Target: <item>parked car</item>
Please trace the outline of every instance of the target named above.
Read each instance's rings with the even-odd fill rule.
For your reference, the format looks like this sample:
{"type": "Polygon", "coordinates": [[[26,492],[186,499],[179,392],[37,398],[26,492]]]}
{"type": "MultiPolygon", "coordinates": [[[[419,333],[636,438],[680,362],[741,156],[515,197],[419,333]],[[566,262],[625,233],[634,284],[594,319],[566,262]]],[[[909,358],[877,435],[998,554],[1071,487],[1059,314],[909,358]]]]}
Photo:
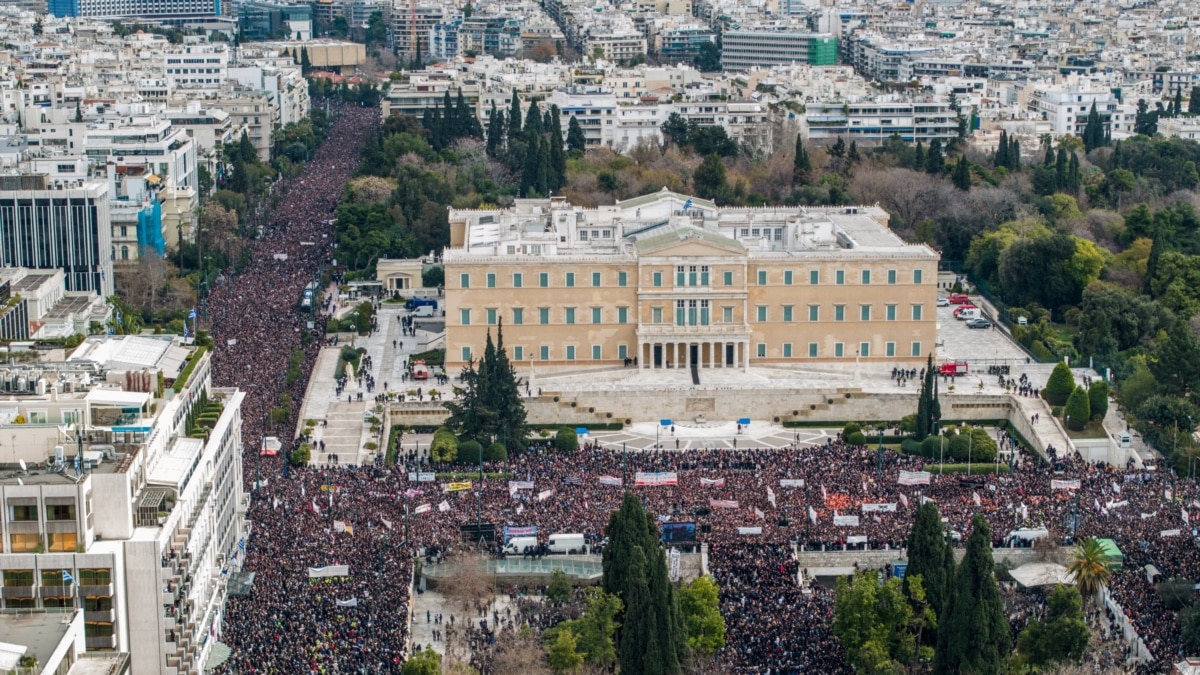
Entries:
{"type": "Polygon", "coordinates": [[[948,301],[953,304],[965,304],[970,302],[970,298],[965,294],[959,293],[955,293],[948,296],[948,301]]]}
{"type": "Polygon", "coordinates": [[[951,304],[948,299],[943,297],[938,299],[935,304],[939,307],[947,307],[951,304]]]}
{"type": "Polygon", "coordinates": [[[984,318],[975,318],[967,321],[966,326],[971,329],[987,329],[993,327],[990,321],[984,318]]]}
{"type": "Polygon", "coordinates": [[[979,318],[981,318],[981,312],[977,308],[971,307],[955,313],[955,317],[961,321],[967,321],[979,318]]]}
{"type": "Polygon", "coordinates": [[[967,310],[974,310],[978,308],[974,305],[969,303],[968,304],[964,304],[957,307],[953,310],[953,315],[957,318],[961,318],[962,313],[967,310]]]}

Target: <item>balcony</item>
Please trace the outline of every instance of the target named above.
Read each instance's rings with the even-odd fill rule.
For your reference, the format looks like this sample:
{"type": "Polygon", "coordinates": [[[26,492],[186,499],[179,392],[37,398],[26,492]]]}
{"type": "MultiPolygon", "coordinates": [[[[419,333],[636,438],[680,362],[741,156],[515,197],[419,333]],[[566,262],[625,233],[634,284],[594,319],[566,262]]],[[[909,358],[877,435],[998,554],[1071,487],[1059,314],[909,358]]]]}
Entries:
{"type": "Polygon", "coordinates": [[[45,598],[69,598],[74,597],[75,589],[74,585],[56,585],[54,586],[41,586],[39,590],[40,597],[45,598]]]}
{"type": "Polygon", "coordinates": [[[100,585],[89,585],[79,584],[79,590],[80,594],[85,597],[111,597],[114,593],[112,583],[100,585]]]}
{"type": "Polygon", "coordinates": [[[115,612],[112,609],[108,610],[84,611],[84,618],[85,622],[94,623],[114,623],[115,612]]]}
{"type": "Polygon", "coordinates": [[[85,637],[87,650],[110,650],[115,649],[116,643],[115,636],[109,636],[85,637]]]}
{"type": "Polygon", "coordinates": [[[4,598],[27,599],[35,597],[33,586],[6,586],[0,589],[0,597],[4,598]]]}

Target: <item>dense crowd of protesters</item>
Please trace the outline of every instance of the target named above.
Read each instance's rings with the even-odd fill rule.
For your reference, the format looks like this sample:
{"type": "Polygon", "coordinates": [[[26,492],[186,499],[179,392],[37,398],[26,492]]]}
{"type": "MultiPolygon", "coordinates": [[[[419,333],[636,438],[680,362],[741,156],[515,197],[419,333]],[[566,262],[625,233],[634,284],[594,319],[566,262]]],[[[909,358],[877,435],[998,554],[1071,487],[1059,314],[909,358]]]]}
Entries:
{"type": "MultiPolygon", "coordinates": [[[[1200,578],[1200,557],[1186,512],[1200,507],[1192,482],[1175,485],[1170,473],[1124,470],[1062,458],[1052,472],[1029,456],[1014,464],[1013,472],[970,479],[934,473],[927,484],[900,485],[899,471],[919,471],[924,460],[831,441],[807,448],[622,452],[590,446],[568,455],[537,447],[482,468],[535,486],[512,488],[508,478],[475,479],[470,489],[444,493],[444,482],[410,482],[409,470],[464,470],[461,466],[434,466],[414,455],[407,466],[307,467],[288,472],[279,458],[262,458],[267,485],[255,491],[249,516],[254,533],[241,571],[256,574],[250,594],[229,598],[221,638],[235,650],[224,671],[244,673],[397,673],[410,647],[410,590],[414,553],[460,546],[463,528],[481,520],[496,526],[536,526],[542,539],[554,532],[581,532],[597,539],[625,490],[634,490],[660,521],[696,522],[697,538],[710,545],[710,567],[722,589],[721,602],[730,633],[722,658],[739,672],[848,672],[843,652],[829,632],[832,601],[830,590],[798,579],[793,546],[809,549],[856,547],[902,549],[918,504],[934,499],[952,532],[965,539],[973,513],[985,513],[998,546],[1017,528],[1046,526],[1062,538],[1077,528],[1078,535],[1113,537],[1125,552],[1127,572],[1117,574],[1111,589],[1159,664],[1181,654],[1178,624],[1158,599],[1139,567],[1153,562],[1167,577],[1200,578]],[[674,472],[675,484],[634,487],[638,472],[674,472]],[[349,575],[310,579],[309,568],[349,565],[349,575]],[[1051,478],[1081,481],[1079,489],[1051,489],[1051,478]]],[[[260,437],[271,433],[288,439],[322,338],[320,320],[310,340],[301,339],[307,320],[296,309],[304,286],[320,274],[331,256],[332,217],[365,138],[379,122],[377,109],[348,106],[339,109],[328,138],[299,176],[278,185],[278,202],[245,270],[214,289],[207,306],[215,344],[214,383],[246,390],[243,412],[247,487],[254,477],[260,437]],[[268,414],[287,394],[294,405],[288,425],[271,428],[268,414]],[[303,377],[288,387],[284,378],[291,352],[303,348],[303,377]]],[[[481,655],[495,648],[494,631],[513,632],[521,620],[543,621],[548,614],[521,612],[468,628],[481,655]]],[[[1010,610],[1024,621],[1030,614],[1017,606],[1010,610]]]]}

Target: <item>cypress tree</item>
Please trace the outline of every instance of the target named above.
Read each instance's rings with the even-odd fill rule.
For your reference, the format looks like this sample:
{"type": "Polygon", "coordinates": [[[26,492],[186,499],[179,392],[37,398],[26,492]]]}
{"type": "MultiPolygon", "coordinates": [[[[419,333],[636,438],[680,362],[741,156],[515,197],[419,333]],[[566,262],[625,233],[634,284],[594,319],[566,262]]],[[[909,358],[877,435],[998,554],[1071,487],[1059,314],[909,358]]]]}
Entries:
{"type": "Polygon", "coordinates": [[[952,178],[955,187],[964,191],[969,191],[972,183],[971,172],[969,166],[969,162],[965,156],[960,156],[955,168],[952,178]]]}
{"type": "Polygon", "coordinates": [[[567,138],[567,146],[570,151],[580,153],[585,152],[586,146],[586,137],[583,130],[576,117],[572,115],[569,120],[567,138]]]}
{"type": "Polygon", "coordinates": [[[937,376],[933,366],[933,357],[932,352],[927,359],[927,365],[918,400],[916,438],[918,440],[923,440],[937,431],[937,425],[940,420],[940,404],[937,399],[937,376]]]}
{"type": "Polygon", "coordinates": [[[455,114],[460,136],[478,137],[482,134],[482,130],[477,118],[472,108],[466,102],[461,89],[459,89],[455,106],[455,114]]]}
{"type": "Polygon", "coordinates": [[[566,184],[567,176],[567,164],[561,124],[561,114],[557,105],[552,105],[550,112],[550,189],[556,191],[561,189],[566,184]]]}
{"type": "Polygon", "coordinates": [[[540,144],[540,139],[535,136],[530,141],[526,149],[525,160],[520,182],[520,191],[522,195],[528,197],[531,191],[537,189],[539,166],[539,156],[538,147],[540,144]]]}
{"type": "Polygon", "coordinates": [[[302,46],[300,54],[300,63],[302,75],[308,75],[311,69],[311,61],[306,46],[302,46]]]}
{"type": "Polygon", "coordinates": [[[922,171],[925,169],[926,157],[926,153],[922,141],[918,140],[914,151],[912,168],[915,170],[922,171]]]}
{"type": "Polygon", "coordinates": [[[811,159],[803,141],[802,136],[798,134],[795,143],[795,151],[793,171],[793,185],[801,185],[806,183],[811,175],[812,167],[811,159]]]}
{"type": "Polygon", "coordinates": [[[928,501],[918,508],[908,540],[908,568],[906,572],[905,588],[909,577],[920,575],[923,580],[928,605],[940,618],[944,607],[949,579],[953,569],[947,570],[945,566],[946,549],[949,549],[936,503],[928,501]]]}
{"type": "Polygon", "coordinates": [[[504,133],[504,125],[503,112],[497,110],[494,101],[491,107],[487,137],[487,153],[489,157],[496,157],[501,150],[504,133]]]}
{"type": "Polygon", "coordinates": [[[448,145],[461,135],[460,122],[456,113],[448,87],[444,92],[443,99],[440,108],[441,117],[443,125],[444,137],[445,144],[448,145]]]}
{"type": "Polygon", "coordinates": [[[1055,154],[1052,142],[1049,133],[1043,136],[1044,157],[1043,162],[1044,166],[1049,166],[1055,162],[1055,154]]]}
{"type": "Polygon", "coordinates": [[[1188,114],[1200,115],[1200,86],[1193,86],[1190,93],[1188,107],[1188,114]]]}
{"type": "Polygon", "coordinates": [[[1060,145],[1058,149],[1057,156],[1055,162],[1055,186],[1057,190],[1061,190],[1065,188],[1068,180],[1068,162],[1066,148],[1060,145]]]}
{"type": "Polygon", "coordinates": [[[665,553],[659,544],[657,523],[633,493],[626,493],[618,510],[613,512],[605,532],[610,540],[602,555],[603,574],[602,583],[605,592],[620,596],[626,607],[620,620],[619,648],[621,673],[677,673],[686,647],[686,634],[673,587],[668,578],[665,553]]]}
{"type": "Polygon", "coordinates": [[[1152,242],[1152,246],[1147,261],[1147,269],[1143,285],[1143,289],[1145,293],[1150,294],[1151,288],[1151,283],[1157,274],[1157,270],[1162,254],[1166,252],[1167,244],[1163,233],[1165,226],[1160,225],[1155,227],[1152,242]]]}
{"type": "Polygon", "coordinates": [[[552,120],[550,111],[546,110],[541,114],[542,120],[542,126],[543,130],[549,130],[552,125],[552,120]]]}
{"type": "Polygon", "coordinates": [[[525,125],[523,131],[527,141],[532,145],[535,136],[539,136],[543,133],[542,122],[542,116],[538,108],[536,101],[531,101],[525,120],[525,125]]]}
{"type": "Polygon", "coordinates": [[[1102,121],[1098,112],[1094,99],[1088,114],[1087,120],[1083,134],[1083,139],[1085,151],[1089,151],[1103,144],[1103,134],[1102,121]]]}
{"type": "Polygon", "coordinates": [[[945,160],[942,149],[942,144],[940,140],[935,138],[931,142],[926,160],[925,169],[927,173],[938,175],[944,172],[945,166],[945,160]]]}
{"type": "Polygon", "coordinates": [[[551,179],[550,152],[549,148],[550,144],[547,139],[539,137],[537,145],[537,175],[536,188],[539,194],[543,196],[549,196],[551,189],[550,183],[551,179]]]}
{"type": "Polygon", "coordinates": [[[953,585],[938,623],[938,637],[934,663],[934,675],[947,675],[963,673],[997,673],[1011,652],[1009,626],[994,575],[994,563],[991,550],[991,529],[982,514],[975,514],[963,561],[957,568],[953,585]]]}
{"type": "Polygon", "coordinates": [[[506,119],[508,126],[507,130],[508,142],[508,147],[510,151],[514,148],[516,141],[520,138],[522,131],[522,116],[519,99],[514,88],[513,90],[510,105],[510,109],[506,119]]]}
{"type": "Polygon", "coordinates": [[[1178,117],[1182,110],[1182,88],[1178,87],[1175,92],[1172,116],[1174,117],[1178,117]]]}
{"type": "Polygon", "coordinates": [[[1074,152],[1071,152],[1068,170],[1066,188],[1069,194],[1077,194],[1081,187],[1081,178],[1079,158],[1074,152]]]}
{"type": "Polygon", "coordinates": [[[1008,153],[1009,166],[1010,170],[1015,171],[1020,170],[1021,164],[1021,152],[1019,140],[1015,137],[1010,137],[1010,147],[1008,153]]]}
{"type": "Polygon", "coordinates": [[[1004,167],[1008,167],[1008,150],[1009,146],[1007,132],[1002,129],[993,162],[996,168],[1004,167]]]}

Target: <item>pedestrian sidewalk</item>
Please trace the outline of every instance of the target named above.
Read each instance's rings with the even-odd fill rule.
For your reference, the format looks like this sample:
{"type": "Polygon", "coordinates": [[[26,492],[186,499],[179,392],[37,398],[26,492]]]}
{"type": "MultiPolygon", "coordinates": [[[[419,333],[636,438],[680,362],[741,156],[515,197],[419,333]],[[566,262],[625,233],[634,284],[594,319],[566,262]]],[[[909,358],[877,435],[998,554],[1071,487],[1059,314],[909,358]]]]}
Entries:
{"type": "Polygon", "coordinates": [[[1040,397],[1026,396],[1013,396],[1021,412],[1030,423],[1038,439],[1027,439],[1045,449],[1053,445],[1061,457],[1064,453],[1075,453],[1074,445],[1067,436],[1064,430],[1053,416],[1050,405],[1040,397]],[[1036,423],[1032,422],[1034,415],[1041,415],[1036,423]]]}

